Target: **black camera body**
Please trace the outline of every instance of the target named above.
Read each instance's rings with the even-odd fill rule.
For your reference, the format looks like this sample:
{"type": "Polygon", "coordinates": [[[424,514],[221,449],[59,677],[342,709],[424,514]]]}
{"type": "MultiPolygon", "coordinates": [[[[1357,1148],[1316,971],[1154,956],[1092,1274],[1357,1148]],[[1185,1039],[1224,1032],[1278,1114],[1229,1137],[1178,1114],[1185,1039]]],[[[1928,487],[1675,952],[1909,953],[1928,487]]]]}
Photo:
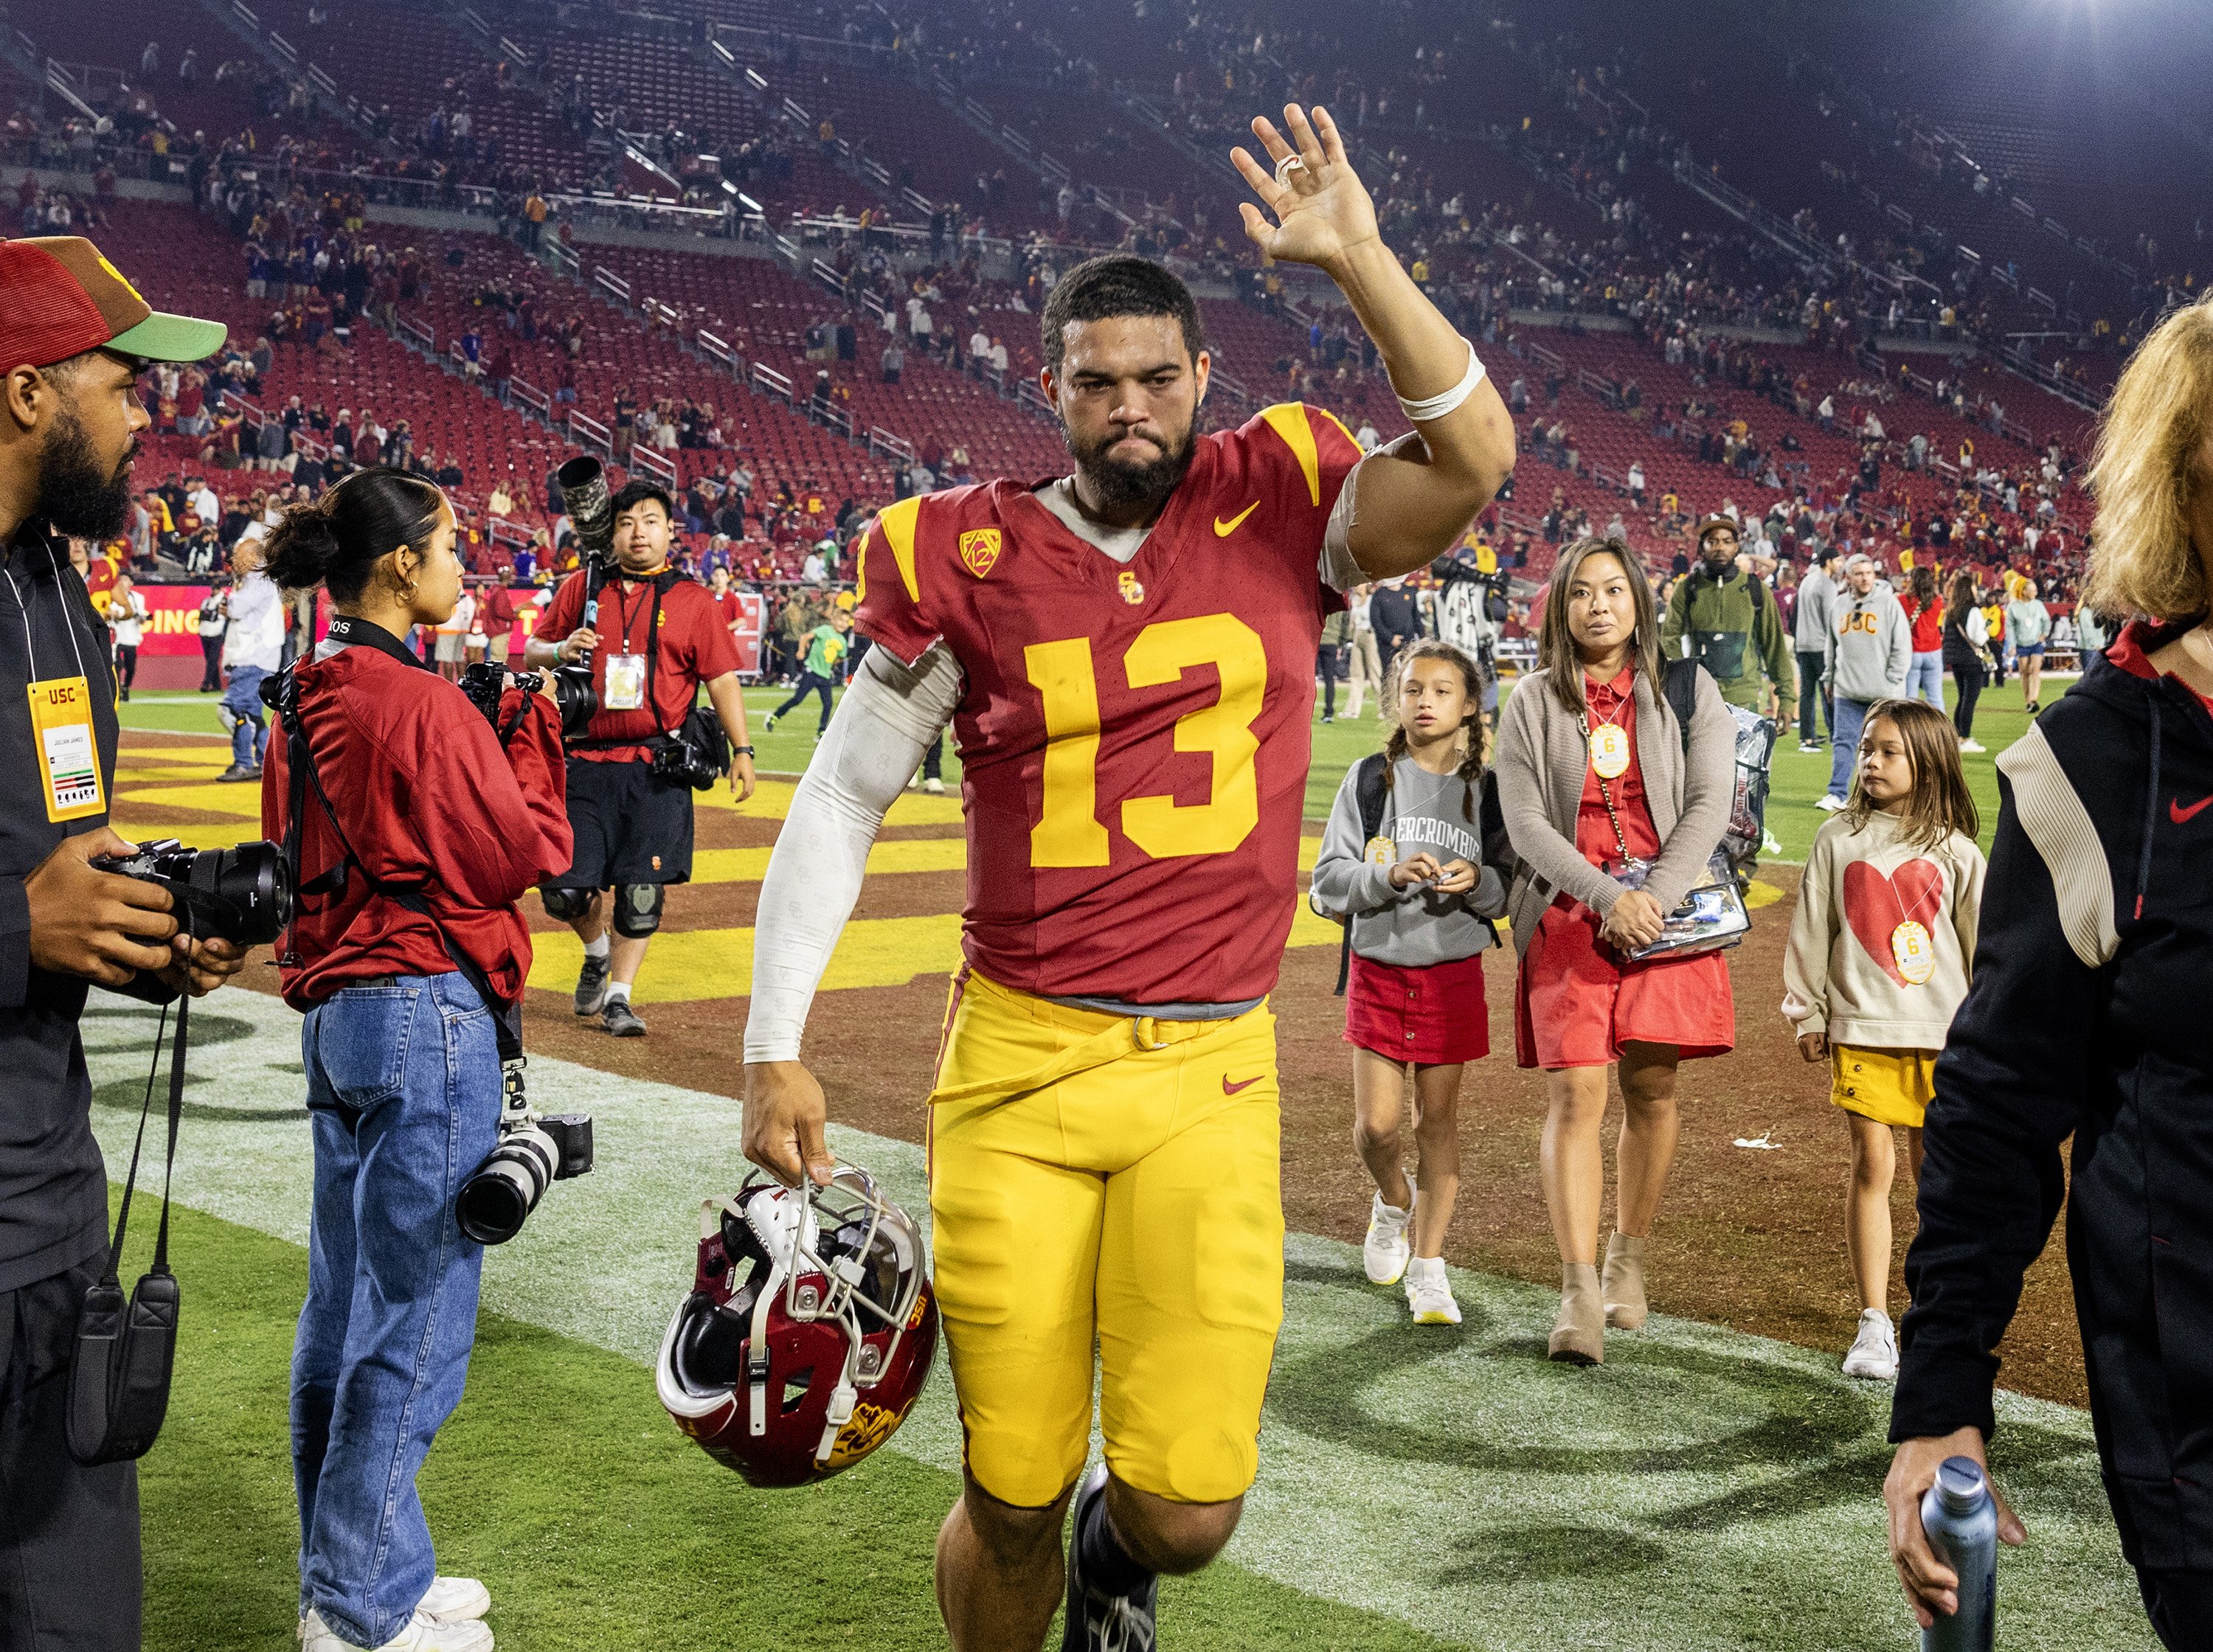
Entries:
{"type": "MultiPolygon", "coordinates": [[[[526,693],[542,692],[546,677],[551,675],[564,740],[581,739],[599,707],[589,667],[563,666],[546,673],[512,673],[514,684],[526,693]]],[[[492,662],[479,662],[465,667],[460,684],[463,692],[503,737],[507,731],[501,728],[500,709],[509,674],[506,668],[492,662]]]]}
{"type": "Polygon", "coordinates": [[[198,939],[222,939],[243,947],[274,943],[290,921],[293,901],[293,881],[278,844],[265,841],[241,844],[228,849],[193,850],[173,838],[142,844],[135,855],[94,856],[89,863],[96,870],[124,875],[163,887],[170,892],[181,932],[198,939]]]}
{"type": "Polygon", "coordinates": [[[710,790],[731,769],[731,750],[718,715],[710,708],[695,707],[681,726],[653,750],[651,765],[654,777],[665,783],[681,784],[698,791],[710,790]]]}

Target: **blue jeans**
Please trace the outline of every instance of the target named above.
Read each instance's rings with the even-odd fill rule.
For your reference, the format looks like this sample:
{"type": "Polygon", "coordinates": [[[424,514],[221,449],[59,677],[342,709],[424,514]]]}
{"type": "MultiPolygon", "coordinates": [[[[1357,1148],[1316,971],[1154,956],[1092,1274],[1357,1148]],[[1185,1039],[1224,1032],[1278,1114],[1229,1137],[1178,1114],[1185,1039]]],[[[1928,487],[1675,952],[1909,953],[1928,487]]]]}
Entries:
{"type": "Polygon", "coordinates": [[[1847,800],[1866,716],[1871,702],[1850,698],[1839,693],[1834,698],[1832,711],[1832,774],[1827,789],[1829,795],[1841,801],[1847,800]]]}
{"type": "Polygon", "coordinates": [[[268,737],[264,709],[258,690],[268,673],[259,666],[238,665],[230,668],[229,682],[220,704],[237,719],[232,729],[234,764],[240,768],[259,767],[263,760],[268,737]]]}
{"type": "Polygon", "coordinates": [[[460,1234],[453,1210],[457,1188],[495,1145],[501,1105],[501,1073],[491,1016],[460,974],[399,977],[392,986],[347,988],[308,1014],[302,1039],[315,1153],[308,1289],[296,1336],[290,1385],[293,1456],[302,1527],[301,1603],[353,1643],[374,1648],[399,1635],[436,1576],[433,1545],[414,1482],[435,1435],[460,1399],[475,1329],[483,1248],[460,1234]]]}
{"type": "Polygon", "coordinates": [[[1924,653],[1917,651],[1911,655],[1904,697],[1909,699],[1919,698],[1942,712],[1946,710],[1943,699],[1943,659],[1942,649],[1924,653]]]}

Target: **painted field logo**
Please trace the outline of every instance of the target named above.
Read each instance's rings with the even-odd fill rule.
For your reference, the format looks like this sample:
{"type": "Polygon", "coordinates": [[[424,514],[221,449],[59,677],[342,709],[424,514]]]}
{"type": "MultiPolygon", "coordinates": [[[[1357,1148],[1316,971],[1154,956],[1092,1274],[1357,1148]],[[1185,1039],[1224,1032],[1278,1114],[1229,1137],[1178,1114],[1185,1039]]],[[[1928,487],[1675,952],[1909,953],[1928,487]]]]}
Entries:
{"type": "Polygon", "coordinates": [[[959,540],[959,552],[963,564],[979,580],[986,576],[1000,557],[1003,533],[997,528],[981,528],[961,533],[959,540]]]}

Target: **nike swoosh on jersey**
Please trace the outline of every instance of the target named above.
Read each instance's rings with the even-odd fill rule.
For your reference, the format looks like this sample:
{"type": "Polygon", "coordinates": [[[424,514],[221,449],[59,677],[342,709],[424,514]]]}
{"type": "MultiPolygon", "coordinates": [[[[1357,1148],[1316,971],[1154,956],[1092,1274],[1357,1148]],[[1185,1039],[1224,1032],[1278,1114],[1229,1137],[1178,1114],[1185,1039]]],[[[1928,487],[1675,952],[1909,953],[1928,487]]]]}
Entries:
{"type": "Polygon", "coordinates": [[[2179,796],[2170,802],[2170,818],[2176,825],[2186,824],[2210,806],[2213,806],[2213,796],[2209,796],[2186,809],[2181,806],[2179,796]]]}
{"type": "Polygon", "coordinates": [[[1228,537],[1256,509],[1259,501],[1256,500],[1226,522],[1217,515],[1213,523],[1214,531],[1218,537],[1228,537]]]}
{"type": "Polygon", "coordinates": [[[1222,1082],[1223,1093],[1227,1095],[1233,1095],[1257,1082],[1263,1075],[1257,1075],[1251,1078],[1234,1083],[1224,1075],[1222,1082]]]}

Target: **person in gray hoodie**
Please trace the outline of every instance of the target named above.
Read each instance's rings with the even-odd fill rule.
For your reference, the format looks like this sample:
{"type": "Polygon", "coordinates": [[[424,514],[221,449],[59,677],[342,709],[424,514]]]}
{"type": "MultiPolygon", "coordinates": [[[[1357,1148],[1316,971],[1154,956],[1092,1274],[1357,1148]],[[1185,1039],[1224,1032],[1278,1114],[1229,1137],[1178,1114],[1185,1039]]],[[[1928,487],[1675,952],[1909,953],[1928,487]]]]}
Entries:
{"type": "Polygon", "coordinates": [[[1350,923],[1345,1038],[1353,1048],[1356,1148],[1377,1183],[1363,1262],[1372,1283],[1403,1283],[1416,1324],[1460,1323],[1441,1256],[1458,1185],[1457,1099],[1464,1064],[1490,1053],[1481,954],[1498,943],[1491,920],[1505,914],[1506,885],[1499,869],[1483,862],[1483,674],[1472,657],[1451,643],[1424,638],[1405,649],[1393,674],[1395,724],[1384,752],[1352,766],[1338,791],[1313,874],[1314,904],[1350,923]],[[1403,1169],[1400,1130],[1410,1068],[1416,1101],[1417,1176],[1411,1185],[1403,1169]]]}
{"type": "Polygon", "coordinates": [[[1868,708],[1878,699],[1903,697],[1911,655],[1911,625],[1892,586],[1881,577],[1872,557],[1854,554],[1845,564],[1846,584],[1826,632],[1826,670],[1834,692],[1831,713],[1832,773],[1827,790],[1815,807],[1830,814],[1844,808],[1868,708]]]}
{"type": "Polygon", "coordinates": [[[1821,749],[1816,729],[1817,706],[1833,735],[1833,714],[1826,711],[1822,692],[1831,631],[1834,623],[1838,599],[1838,575],[1840,558],[1834,546],[1824,544],[1815,549],[1805,576],[1798,584],[1794,625],[1794,644],[1799,672],[1800,751],[1811,753],[1821,749]]]}

